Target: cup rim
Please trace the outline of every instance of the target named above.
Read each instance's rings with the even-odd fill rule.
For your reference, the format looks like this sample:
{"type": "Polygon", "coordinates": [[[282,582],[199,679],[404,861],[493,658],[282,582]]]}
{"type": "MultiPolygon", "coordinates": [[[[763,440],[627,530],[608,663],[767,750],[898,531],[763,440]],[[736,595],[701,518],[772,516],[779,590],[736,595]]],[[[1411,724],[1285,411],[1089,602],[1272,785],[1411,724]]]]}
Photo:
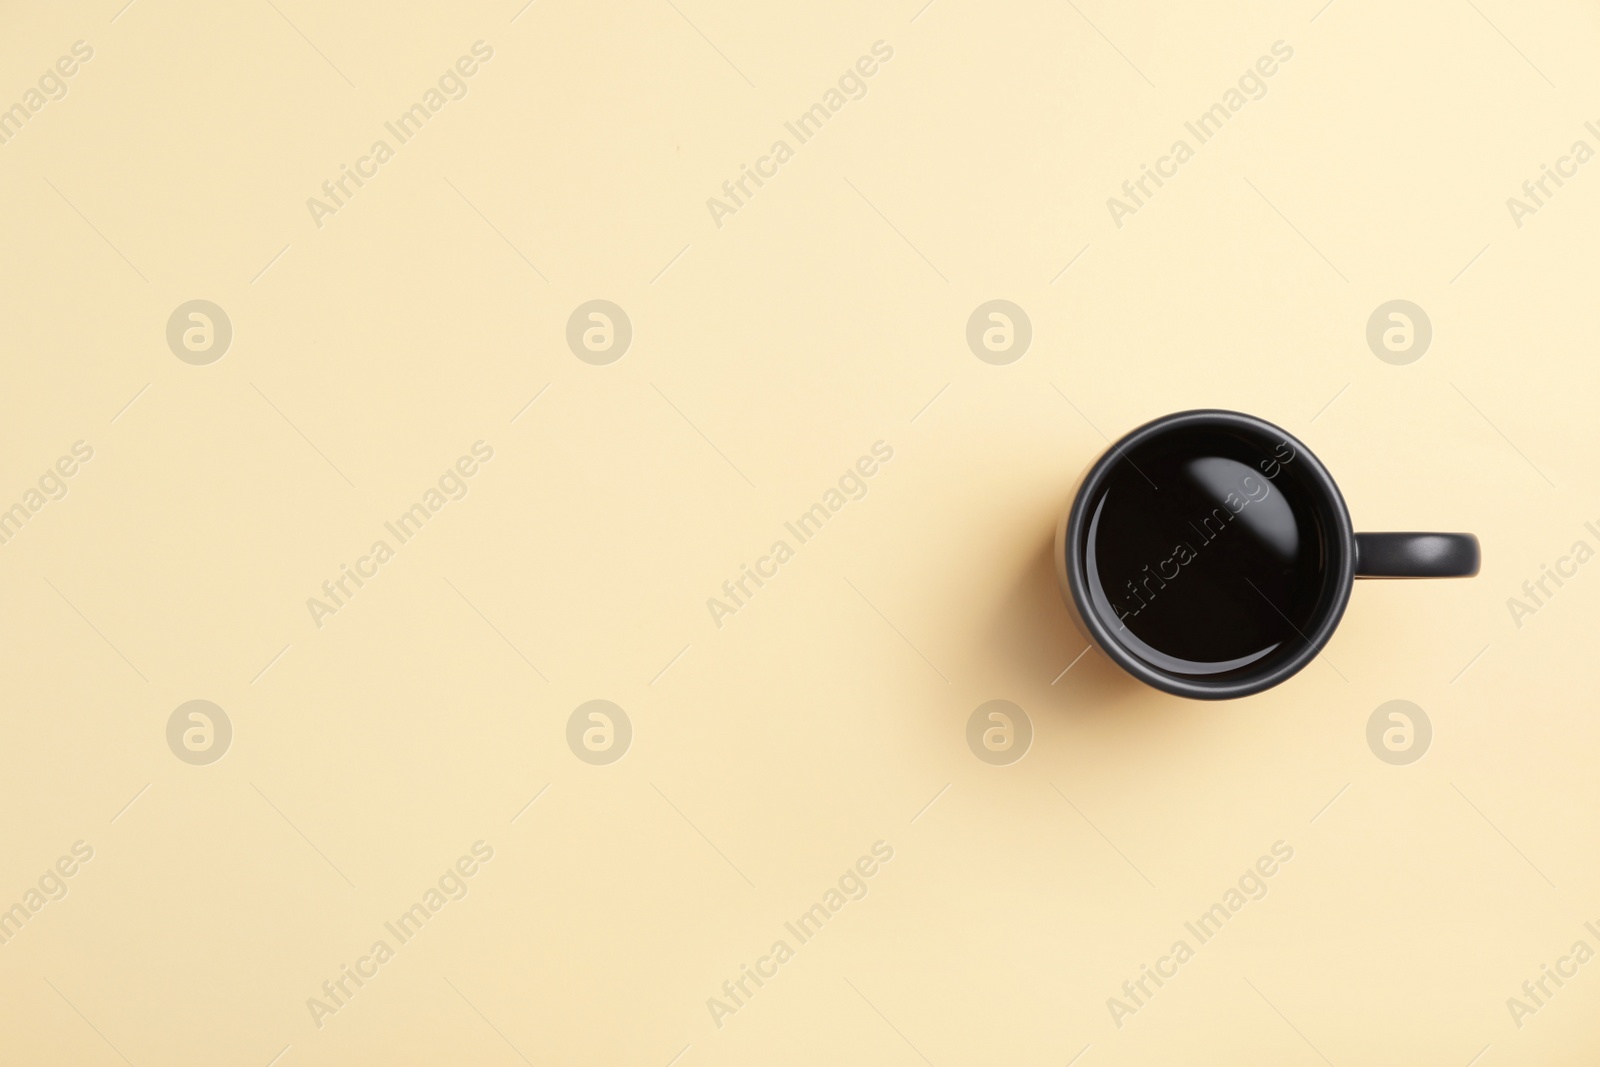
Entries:
{"type": "Polygon", "coordinates": [[[1196,699],[1231,699],[1257,694],[1286,680],[1307,666],[1325,647],[1342,618],[1354,586],[1355,537],[1348,509],[1335,481],[1318,458],[1304,443],[1281,427],[1253,415],[1225,409],[1194,409],[1162,416],[1139,426],[1108,447],[1083,477],[1071,504],[1060,548],[1063,571],[1076,614],[1096,645],[1125,671],[1154,688],[1176,695],[1196,699]],[[1124,646],[1091,606],[1085,586],[1081,554],[1077,551],[1088,519],[1085,504],[1128,450],[1165,433],[1200,426],[1245,430],[1255,433],[1285,437],[1296,449],[1296,462],[1311,473],[1310,481],[1321,491],[1337,525],[1332,539],[1337,558],[1330,563],[1334,595],[1296,653],[1266,671],[1225,682],[1210,682],[1178,677],[1153,667],[1124,646]]]}

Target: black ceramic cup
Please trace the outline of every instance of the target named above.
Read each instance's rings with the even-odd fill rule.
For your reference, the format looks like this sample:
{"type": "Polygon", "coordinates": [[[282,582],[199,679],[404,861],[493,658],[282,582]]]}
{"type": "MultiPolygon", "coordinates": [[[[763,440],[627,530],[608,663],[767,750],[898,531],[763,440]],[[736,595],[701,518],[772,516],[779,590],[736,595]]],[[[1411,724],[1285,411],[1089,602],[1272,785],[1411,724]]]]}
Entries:
{"type": "Polygon", "coordinates": [[[1474,535],[1453,533],[1354,533],[1346,505],[1332,477],[1305,445],[1280,428],[1254,416],[1223,410],[1196,410],[1168,415],[1141,426],[1110,447],[1082,476],[1058,528],[1054,557],[1064,599],[1079,628],[1112,660],[1138,679],[1166,692],[1197,699],[1229,699],[1255,694],[1284,681],[1306,666],[1328,642],[1347,605],[1355,578],[1469,577],[1479,570],[1479,545],[1474,535]]]}

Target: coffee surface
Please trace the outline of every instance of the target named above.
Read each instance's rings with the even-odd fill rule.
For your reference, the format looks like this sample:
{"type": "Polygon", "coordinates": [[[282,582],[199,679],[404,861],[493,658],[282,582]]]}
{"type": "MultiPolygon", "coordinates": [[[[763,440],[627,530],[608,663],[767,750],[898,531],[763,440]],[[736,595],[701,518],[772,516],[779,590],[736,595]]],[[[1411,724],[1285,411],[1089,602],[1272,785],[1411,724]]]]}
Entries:
{"type": "Polygon", "coordinates": [[[1300,652],[1332,592],[1327,568],[1333,526],[1309,470],[1292,442],[1213,428],[1175,429],[1123,452],[1085,506],[1088,516],[1079,545],[1090,605],[1120,643],[1151,666],[1175,675],[1213,682],[1260,671],[1300,652]]]}

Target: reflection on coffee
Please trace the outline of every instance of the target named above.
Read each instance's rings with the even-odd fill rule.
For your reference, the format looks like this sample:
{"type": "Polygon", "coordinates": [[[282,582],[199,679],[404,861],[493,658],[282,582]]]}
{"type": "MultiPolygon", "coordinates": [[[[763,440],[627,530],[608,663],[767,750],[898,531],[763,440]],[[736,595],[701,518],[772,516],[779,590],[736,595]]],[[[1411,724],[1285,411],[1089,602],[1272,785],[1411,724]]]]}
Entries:
{"type": "Polygon", "coordinates": [[[1092,609],[1130,651],[1154,668],[1177,675],[1218,680],[1232,672],[1256,672],[1293,655],[1303,644],[1325,598],[1332,596],[1324,570],[1335,519],[1319,512],[1322,496],[1307,485],[1295,464],[1296,450],[1290,442],[1233,429],[1198,427],[1167,434],[1123,452],[1093,497],[1084,501],[1090,517],[1078,546],[1092,609]]]}

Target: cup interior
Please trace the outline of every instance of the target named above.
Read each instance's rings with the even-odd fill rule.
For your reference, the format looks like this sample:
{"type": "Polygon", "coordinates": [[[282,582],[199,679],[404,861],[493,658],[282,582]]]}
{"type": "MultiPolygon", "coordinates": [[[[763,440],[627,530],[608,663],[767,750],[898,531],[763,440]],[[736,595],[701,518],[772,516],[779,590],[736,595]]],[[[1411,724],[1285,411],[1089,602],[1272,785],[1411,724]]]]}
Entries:
{"type": "Polygon", "coordinates": [[[1228,412],[1193,412],[1169,417],[1139,429],[1112,448],[1086,479],[1076,500],[1067,548],[1079,577],[1073,592],[1081,613],[1135,673],[1164,688],[1190,695],[1238,695],[1274,684],[1306,664],[1330,635],[1347,600],[1353,571],[1348,515],[1329,474],[1303,444],[1263,420],[1228,412]]]}

